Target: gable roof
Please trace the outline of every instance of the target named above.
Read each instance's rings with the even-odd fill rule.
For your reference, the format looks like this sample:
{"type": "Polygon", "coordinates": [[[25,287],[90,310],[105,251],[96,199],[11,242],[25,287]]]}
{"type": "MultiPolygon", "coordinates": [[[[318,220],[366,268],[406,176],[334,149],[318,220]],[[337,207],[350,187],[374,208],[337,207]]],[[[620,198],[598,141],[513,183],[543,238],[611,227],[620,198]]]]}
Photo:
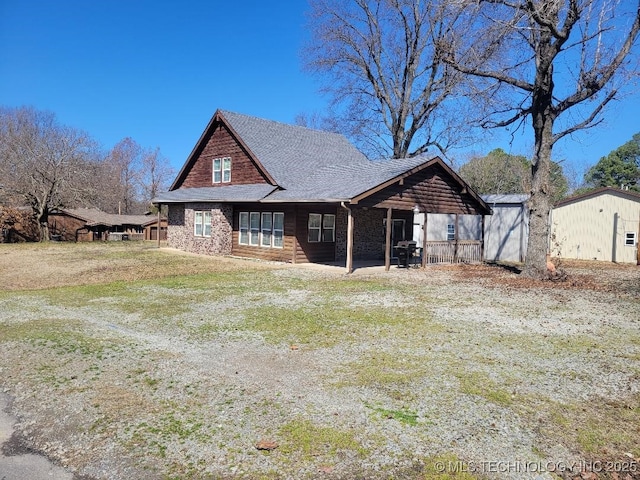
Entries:
{"type": "Polygon", "coordinates": [[[175,190],[184,178],[202,150],[208,138],[220,124],[225,124],[237,142],[244,148],[255,165],[270,183],[286,189],[291,188],[303,181],[309,174],[309,165],[316,169],[324,167],[345,164],[363,164],[368,162],[367,158],[341,134],[307,128],[222,110],[217,110],[169,190],[175,190]]]}
{"type": "Polygon", "coordinates": [[[555,208],[603,195],[607,194],[616,196],[640,203],[640,192],[625,190],[609,187],[603,187],[581,194],[566,198],[556,203],[553,208],[555,208]]]}

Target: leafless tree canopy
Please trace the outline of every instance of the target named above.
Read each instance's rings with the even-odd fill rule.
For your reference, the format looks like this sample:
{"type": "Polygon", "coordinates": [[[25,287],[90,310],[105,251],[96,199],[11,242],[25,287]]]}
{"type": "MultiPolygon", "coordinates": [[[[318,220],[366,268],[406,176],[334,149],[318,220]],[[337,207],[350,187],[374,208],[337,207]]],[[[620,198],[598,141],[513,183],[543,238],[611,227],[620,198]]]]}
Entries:
{"type": "Polygon", "coordinates": [[[48,216],[53,209],[60,208],[95,207],[110,213],[142,213],[149,208],[151,199],[168,186],[173,174],[168,161],[158,150],[144,149],[131,138],[126,138],[117,144],[106,156],[100,153],[97,143],[85,133],[58,123],[53,113],[40,111],[30,107],[12,108],[0,107],[0,204],[7,206],[29,206],[40,229],[40,238],[43,242],[49,239],[48,216]]]}
{"type": "Polygon", "coordinates": [[[311,70],[322,75],[338,113],[335,119],[369,156],[403,158],[421,154],[434,148],[445,154],[450,147],[463,141],[468,133],[467,122],[460,118],[460,104],[455,103],[455,95],[464,76],[444,62],[439,48],[455,21],[455,10],[449,6],[452,2],[437,0],[357,0],[346,2],[342,0],[312,0],[311,26],[312,40],[305,52],[304,61],[311,70]]]}
{"type": "Polygon", "coordinates": [[[30,206],[40,227],[41,240],[48,240],[48,215],[51,210],[94,198],[96,193],[94,180],[98,169],[96,158],[96,145],[86,133],[59,124],[52,113],[39,111],[31,108],[20,108],[16,109],[0,108],[0,176],[2,180],[3,201],[7,204],[30,206]]]}
{"type": "Polygon", "coordinates": [[[498,127],[529,125],[532,129],[534,144],[531,169],[531,197],[530,234],[525,273],[532,276],[545,275],[548,228],[547,220],[550,207],[550,169],[552,148],[557,141],[575,132],[597,125],[601,121],[605,106],[623,92],[625,86],[638,73],[638,58],[634,50],[640,28],[640,1],[623,0],[459,0],[459,4],[466,8],[456,22],[468,34],[458,35],[453,29],[442,46],[446,60],[455,69],[476,79],[476,92],[492,105],[485,118],[484,125],[498,127]]]}

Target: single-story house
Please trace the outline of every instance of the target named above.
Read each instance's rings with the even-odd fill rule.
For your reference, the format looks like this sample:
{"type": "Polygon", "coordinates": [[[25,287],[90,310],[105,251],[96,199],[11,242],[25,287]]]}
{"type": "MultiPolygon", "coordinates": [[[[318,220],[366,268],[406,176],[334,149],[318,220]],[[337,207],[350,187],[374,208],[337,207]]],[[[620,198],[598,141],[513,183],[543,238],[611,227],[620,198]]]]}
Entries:
{"type": "MultiPolygon", "coordinates": [[[[158,215],[128,215],[110,214],[97,209],[80,208],[78,209],[57,209],[49,214],[49,228],[51,237],[56,240],[75,241],[120,240],[124,239],[135,240],[158,240],[158,215]]],[[[167,223],[167,218],[160,218],[160,240],[166,239],[167,223]]]]}
{"type": "MultiPolygon", "coordinates": [[[[436,252],[450,251],[449,244],[458,241],[460,250],[464,251],[466,245],[475,245],[480,239],[484,241],[484,261],[524,262],[526,253],[528,234],[528,222],[529,212],[527,204],[530,195],[524,194],[490,194],[480,196],[491,207],[492,215],[487,215],[483,218],[476,215],[461,215],[429,213],[427,223],[427,238],[428,250],[432,253],[426,258],[430,263],[449,262],[450,258],[436,252]]],[[[417,239],[419,243],[423,241],[422,234],[423,213],[414,216],[414,227],[413,238],[417,239]]]]}
{"type": "Polygon", "coordinates": [[[640,193],[627,190],[606,187],[562,200],[553,207],[550,216],[550,229],[549,250],[552,256],[563,258],[610,261],[620,263],[639,263],[638,246],[638,238],[640,234],[640,193]]]}
{"type": "Polygon", "coordinates": [[[486,215],[491,213],[490,206],[439,157],[421,157],[380,161],[370,161],[340,134],[304,128],[226,111],[217,110],[168,191],[157,196],[152,203],[168,206],[168,245],[189,252],[217,255],[230,255],[288,262],[345,262],[348,271],[352,271],[354,259],[384,259],[387,269],[393,254],[393,246],[401,239],[411,239],[415,213],[433,212],[463,215],[486,215]]]}

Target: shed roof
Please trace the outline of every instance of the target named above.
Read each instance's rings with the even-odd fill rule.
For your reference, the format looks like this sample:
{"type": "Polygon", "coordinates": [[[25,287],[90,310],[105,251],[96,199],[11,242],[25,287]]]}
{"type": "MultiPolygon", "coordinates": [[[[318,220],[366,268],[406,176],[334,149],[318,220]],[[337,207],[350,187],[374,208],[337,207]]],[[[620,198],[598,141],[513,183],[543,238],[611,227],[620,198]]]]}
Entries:
{"type": "Polygon", "coordinates": [[[529,200],[530,195],[526,194],[486,194],[480,196],[486,203],[491,204],[522,204],[529,200]]]}
{"type": "Polygon", "coordinates": [[[573,203],[574,203],[606,194],[619,196],[627,199],[633,201],[640,203],[640,192],[638,192],[609,187],[603,187],[581,194],[566,198],[556,203],[553,208],[556,208],[573,203]]]}

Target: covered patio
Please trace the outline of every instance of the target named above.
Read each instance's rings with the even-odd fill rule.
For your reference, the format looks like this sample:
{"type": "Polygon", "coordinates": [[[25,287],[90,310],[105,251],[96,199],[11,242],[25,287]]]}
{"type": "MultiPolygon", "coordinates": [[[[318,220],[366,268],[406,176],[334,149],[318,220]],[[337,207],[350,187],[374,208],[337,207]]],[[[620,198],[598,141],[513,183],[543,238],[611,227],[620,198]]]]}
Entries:
{"type": "Polygon", "coordinates": [[[384,266],[386,272],[391,268],[394,250],[399,240],[397,233],[404,232],[404,240],[416,241],[416,250],[423,268],[430,263],[456,263],[460,261],[483,261],[483,240],[459,240],[459,219],[461,215],[476,215],[480,217],[481,231],[480,239],[484,238],[484,215],[491,215],[491,209],[454,171],[439,159],[434,159],[404,173],[354,197],[350,201],[340,204],[346,213],[345,238],[346,250],[343,256],[337,251],[337,258],[344,258],[347,273],[354,271],[354,261],[367,260],[367,246],[362,244],[376,241],[375,225],[383,224],[384,266]],[[445,241],[427,241],[427,221],[430,213],[454,215],[453,239],[445,241]],[[413,239],[413,229],[416,219],[420,219],[421,240],[413,239]],[[378,223],[380,217],[383,221],[378,223]]]}

